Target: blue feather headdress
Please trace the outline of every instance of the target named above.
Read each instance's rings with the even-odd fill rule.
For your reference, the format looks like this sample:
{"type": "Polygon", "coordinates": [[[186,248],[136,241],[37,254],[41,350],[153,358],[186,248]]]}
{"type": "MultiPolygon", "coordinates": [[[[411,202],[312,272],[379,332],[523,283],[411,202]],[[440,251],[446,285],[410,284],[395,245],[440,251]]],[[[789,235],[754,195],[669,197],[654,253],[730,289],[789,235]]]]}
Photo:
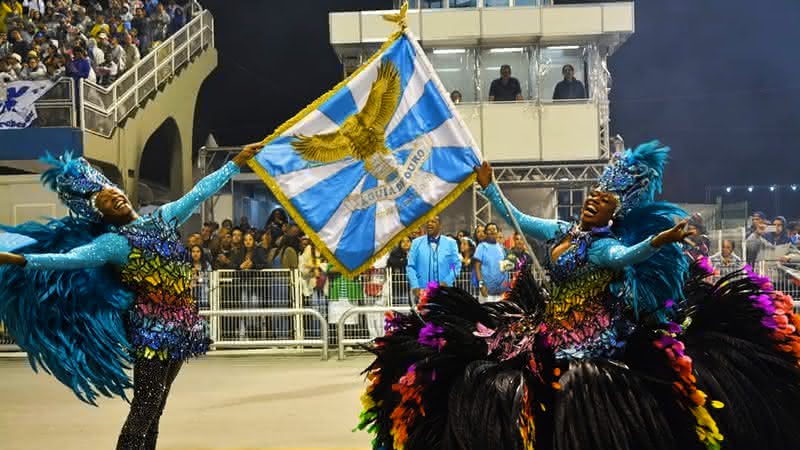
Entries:
{"type": "Polygon", "coordinates": [[[102,215],[97,209],[94,203],[94,195],[107,187],[118,188],[100,172],[94,168],[83,157],[73,158],[72,153],[68,152],[57,158],[48,153],[41,161],[53,166],[42,174],[41,179],[43,184],[58,194],[59,198],[72,213],[81,218],[95,222],[102,222],[102,215]]]}
{"type": "Polygon", "coordinates": [[[615,154],[599,179],[598,189],[602,191],[616,194],[619,200],[619,207],[615,216],[620,217],[625,215],[633,209],[653,202],[656,194],[660,193],[662,188],[662,178],[670,147],[662,147],[659,141],[655,140],[640,145],[634,149],[629,149],[615,154]]]}
{"type": "MultiPolygon", "coordinates": [[[[670,149],[654,140],[616,154],[600,178],[598,189],[618,196],[619,205],[612,228],[613,233],[626,245],[631,246],[674,226],[674,217],[683,217],[687,214],[676,205],[668,202],[655,202],[655,196],[662,191],[662,178],[670,149]]],[[[678,244],[670,244],[662,247],[655,255],[640,263],[626,268],[623,283],[617,287],[637,316],[641,314],[653,316],[664,321],[670,314],[665,305],[669,300],[678,301],[683,297],[682,287],[688,274],[689,264],[678,244]]]]}

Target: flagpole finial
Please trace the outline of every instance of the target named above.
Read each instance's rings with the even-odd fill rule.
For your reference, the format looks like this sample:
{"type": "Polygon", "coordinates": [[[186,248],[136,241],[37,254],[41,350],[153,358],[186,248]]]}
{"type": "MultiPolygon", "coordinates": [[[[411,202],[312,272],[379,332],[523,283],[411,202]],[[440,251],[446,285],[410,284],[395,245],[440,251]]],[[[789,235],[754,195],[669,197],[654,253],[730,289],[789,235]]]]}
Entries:
{"type": "Polygon", "coordinates": [[[405,31],[407,28],[407,21],[406,17],[408,9],[408,2],[409,1],[405,0],[400,8],[399,13],[395,14],[387,14],[383,15],[383,19],[387,21],[396,23],[399,27],[401,31],[405,31]]]}

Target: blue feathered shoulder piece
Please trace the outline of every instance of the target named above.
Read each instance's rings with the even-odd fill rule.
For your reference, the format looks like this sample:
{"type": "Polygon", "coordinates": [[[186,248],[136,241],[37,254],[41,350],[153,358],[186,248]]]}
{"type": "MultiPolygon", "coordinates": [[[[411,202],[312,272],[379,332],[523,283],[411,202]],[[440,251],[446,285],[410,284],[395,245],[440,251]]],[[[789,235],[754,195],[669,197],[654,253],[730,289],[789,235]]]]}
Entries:
{"type": "MultiPolygon", "coordinates": [[[[654,140],[617,154],[601,177],[599,186],[602,190],[615,193],[621,201],[621,207],[614,221],[613,231],[621,240],[624,245],[631,246],[674,226],[674,218],[687,216],[685,212],[676,205],[668,202],[657,202],[653,199],[662,189],[662,178],[670,150],[654,140]]],[[[624,295],[637,314],[655,315],[662,320],[666,319],[665,301],[669,300],[679,301],[682,297],[682,287],[688,274],[689,263],[678,244],[671,244],[663,247],[653,256],[642,262],[626,269],[624,295]]]]}
{"type": "MultiPolygon", "coordinates": [[[[665,304],[669,300],[678,301],[683,298],[682,288],[688,275],[689,262],[678,244],[670,244],[661,247],[659,251],[645,261],[625,268],[624,296],[637,315],[654,315],[663,321],[667,318],[665,304]]],[[[615,221],[614,232],[626,246],[631,246],[674,226],[674,218],[687,216],[685,212],[676,205],[666,202],[654,202],[629,210],[622,221],[615,221]]]]}
{"type": "MultiPolygon", "coordinates": [[[[0,271],[0,319],[18,344],[27,354],[32,368],[37,372],[39,367],[73,390],[82,401],[95,405],[98,395],[119,396],[127,400],[125,389],[132,386],[126,371],[132,363],[130,347],[126,337],[123,320],[133,302],[133,295],[121,286],[118,277],[110,267],[67,271],[27,270],[17,266],[1,266],[0,271]]],[[[46,224],[30,222],[15,227],[1,226],[1,230],[30,237],[38,241],[24,248],[26,253],[64,253],[89,242],[106,230],[97,224],[77,218],[53,219],[46,224]]]]}

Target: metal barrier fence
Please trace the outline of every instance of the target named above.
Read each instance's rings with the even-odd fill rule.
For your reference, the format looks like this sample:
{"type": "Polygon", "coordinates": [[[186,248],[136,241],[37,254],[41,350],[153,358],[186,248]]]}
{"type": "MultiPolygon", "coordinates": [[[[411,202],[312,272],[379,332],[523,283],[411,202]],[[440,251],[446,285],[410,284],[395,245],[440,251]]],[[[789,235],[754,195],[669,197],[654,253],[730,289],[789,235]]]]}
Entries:
{"type": "MultiPolygon", "coordinates": [[[[287,270],[237,271],[229,270],[200,273],[195,277],[194,294],[202,315],[208,318],[213,345],[212,350],[231,349],[282,348],[301,351],[310,348],[321,348],[323,360],[328,358],[328,345],[337,345],[339,359],[345,358],[348,349],[356,350],[360,346],[384,334],[384,316],[387,311],[409,312],[416,304],[404,272],[379,269],[372,269],[351,280],[331,272],[323,282],[302,286],[310,281],[303,278],[299,271],[287,270]]],[[[754,268],[760,273],[770,275],[776,288],[800,300],[800,281],[784,270],[785,266],[776,261],[763,261],[754,268]]],[[[456,284],[478,297],[478,290],[472,281],[470,272],[464,271],[456,278],[456,284]]],[[[0,324],[0,351],[18,350],[0,324]]],[[[719,266],[721,276],[738,270],[741,265],[719,266]]],[[[796,308],[800,307],[800,301],[795,301],[796,308]]]]}

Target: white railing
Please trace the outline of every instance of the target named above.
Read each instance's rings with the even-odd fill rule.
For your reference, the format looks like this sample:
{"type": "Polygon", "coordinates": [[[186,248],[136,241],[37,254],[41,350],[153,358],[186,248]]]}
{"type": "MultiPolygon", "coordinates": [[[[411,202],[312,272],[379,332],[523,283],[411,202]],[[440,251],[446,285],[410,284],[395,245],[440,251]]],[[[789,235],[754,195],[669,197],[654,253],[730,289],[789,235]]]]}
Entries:
{"type": "MultiPolygon", "coordinates": [[[[130,68],[109,86],[105,87],[81,78],[82,101],[80,106],[82,130],[108,138],[112,135],[116,127],[165,83],[190,62],[191,58],[202,52],[204,48],[214,47],[214,19],[208,10],[201,10],[187,24],[144,57],[139,63],[130,68]]],[[[199,4],[192,7],[199,8],[199,4]]]]}
{"type": "Polygon", "coordinates": [[[34,103],[35,105],[38,117],[34,125],[36,127],[77,127],[77,115],[75,82],[72,78],[66,77],[62,77],[56,81],[48,91],[34,103]]]}

